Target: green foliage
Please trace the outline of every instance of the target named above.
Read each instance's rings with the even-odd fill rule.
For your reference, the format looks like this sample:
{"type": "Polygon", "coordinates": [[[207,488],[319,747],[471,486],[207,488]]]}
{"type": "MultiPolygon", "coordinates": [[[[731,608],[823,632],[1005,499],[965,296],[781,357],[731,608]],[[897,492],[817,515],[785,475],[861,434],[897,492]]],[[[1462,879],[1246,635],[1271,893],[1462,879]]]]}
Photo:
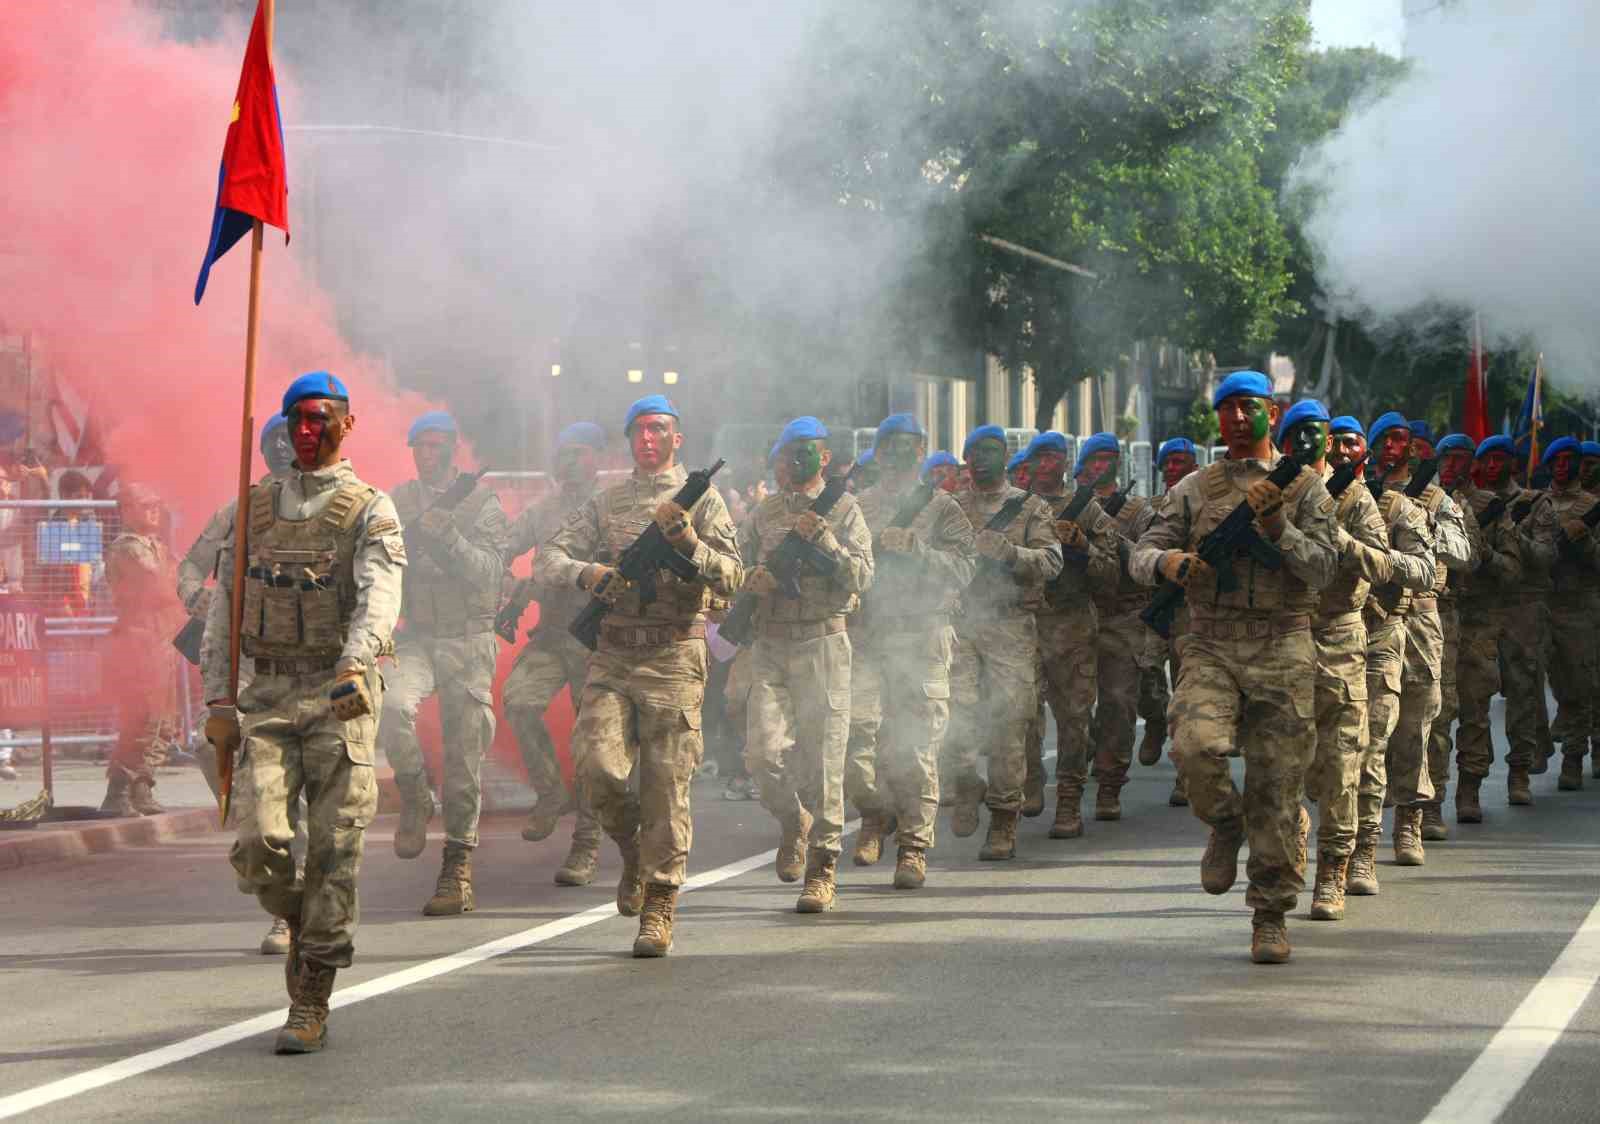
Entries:
{"type": "Polygon", "coordinates": [[[1215,411],[1203,396],[1195,399],[1183,421],[1178,436],[1187,437],[1198,446],[1207,447],[1215,445],[1220,437],[1220,427],[1215,411]]]}

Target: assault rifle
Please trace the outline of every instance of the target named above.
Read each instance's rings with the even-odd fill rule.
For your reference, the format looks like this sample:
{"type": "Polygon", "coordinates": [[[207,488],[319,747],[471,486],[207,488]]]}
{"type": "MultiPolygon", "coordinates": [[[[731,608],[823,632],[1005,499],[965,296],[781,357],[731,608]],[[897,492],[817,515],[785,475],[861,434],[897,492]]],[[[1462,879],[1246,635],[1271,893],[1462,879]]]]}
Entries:
{"type": "Polygon", "coordinates": [[[534,598],[534,591],[532,579],[526,578],[518,581],[504,605],[496,616],[495,631],[505,642],[514,644],[521,618],[534,598]]]}
{"type": "Polygon", "coordinates": [[[1335,499],[1339,499],[1355,480],[1357,475],[1356,466],[1351,462],[1347,462],[1336,467],[1326,482],[1326,487],[1330,495],[1335,499]]]}
{"type": "MultiPolygon", "coordinates": [[[[765,563],[767,569],[778,581],[778,595],[792,599],[801,597],[800,579],[806,570],[823,577],[832,576],[838,570],[838,560],[791,528],[765,563]]],[[[760,595],[752,592],[739,594],[718,631],[721,637],[738,646],[745,646],[754,640],[754,618],[760,595]]],[[[845,492],[857,466],[853,466],[848,473],[830,477],[808,510],[826,519],[845,492]]]]}
{"type": "MultiPolygon", "coordinates": [[[[1080,484],[1073,496],[1060,512],[1054,515],[1053,522],[1068,521],[1076,521],[1093,497],[1093,487],[1080,484]]],[[[1088,550],[1067,549],[1064,545],[1062,549],[1064,564],[1070,564],[1079,570],[1085,569],[1089,560],[1088,550]]],[[[1053,587],[1059,584],[1065,572],[1048,583],[1053,587]]],[[[1114,496],[1107,503],[1114,501],[1118,498],[1114,496]]]]}
{"type": "Polygon", "coordinates": [[[1497,495],[1487,504],[1482,513],[1477,516],[1480,527],[1486,528],[1497,522],[1506,511],[1508,503],[1507,497],[1503,495],[1497,495]]]}
{"type": "Polygon", "coordinates": [[[1398,463],[1380,472],[1374,472],[1367,475],[1365,482],[1375,501],[1381,500],[1383,493],[1383,487],[1389,477],[1398,465],[1398,463]]]}
{"type": "MultiPolygon", "coordinates": [[[[1426,489],[1437,470],[1438,462],[1437,457],[1420,462],[1417,470],[1402,490],[1402,494],[1412,500],[1418,499],[1426,489]]],[[[1393,613],[1403,592],[1397,583],[1392,582],[1374,591],[1373,596],[1383,611],[1384,616],[1393,613]]]]}
{"type": "MultiPolygon", "coordinates": [[[[1275,571],[1283,565],[1282,551],[1259,534],[1254,525],[1255,514],[1247,501],[1243,501],[1203,538],[1194,553],[1216,572],[1218,590],[1230,593],[1239,587],[1234,568],[1235,556],[1242,551],[1248,553],[1259,566],[1275,571]]],[[[1265,478],[1281,489],[1290,486],[1304,466],[1317,460],[1322,451],[1316,427],[1296,427],[1293,452],[1285,455],[1265,478]]],[[[1141,620],[1163,638],[1169,637],[1174,619],[1185,598],[1185,586],[1166,579],[1153,595],[1150,603],[1141,613],[1141,620]]]]}
{"type": "Polygon", "coordinates": [[[1118,516],[1128,500],[1135,485],[1135,481],[1130,479],[1129,483],[1122,489],[1116,492],[1101,505],[1106,515],[1114,519],[1118,516]]]}
{"type": "MultiPolygon", "coordinates": [[[[486,468],[474,473],[462,472],[429,510],[448,512],[454,511],[473,493],[482,479],[490,470],[486,468]]],[[[402,533],[408,557],[413,556],[417,546],[415,536],[421,533],[419,529],[412,527],[405,527],[402,533]]]]}
{"type": "Polygon", "coordinates": [[[172,641],[173,646],[190,665],[198,666],[200,661],[200,650],[205,628],[205,621],[203,617],[191,617],[172,641]]]}
{"type": "MultiPolygon", "coordinates": [[[[636,540],[622,551],[614,568],[619,577],[640,588],[640,604],[645,607],[655,601],[657,575],[663,568],[685,581],[693,580],[698,572],[693,562],[667,541],[659,526],[653,520],[636,540]]],[[[570,625],[569,632],[590,650],[597,648],[601,623],[613,605],[598,597],[593,597],[570,625]]],[[[707,492],[712,477],[726,465],[720,458],[711,467],[690,472],[687,481],[673,497],[673,502],[688,512],[707,492]]]]}
{"type": "MultiPolygon", "coordinates": [[[[1007,500],[986,523],[982,530],[999,532],[1006,530],[1020,513],[1032,493],[1021,493],[1007,500]]],[[[992,579],[1003,574],[1003,568],[996,561],[979,555],[976,575],[972,584],[976,585],[980,578],[992,579]]]]}
{"type": "MultiPolygon", "coordinates": [[[[1559,550],[1563,559],[1575,564],[1582,564],[1582,549],[1580,544],[1567,538],[1564,531],[1558,541],[1559,550]]],[[[1581,518],[1582,522],[1592,531],[1600,524],[1600,502],[1592,506],[1581,518]]]]}

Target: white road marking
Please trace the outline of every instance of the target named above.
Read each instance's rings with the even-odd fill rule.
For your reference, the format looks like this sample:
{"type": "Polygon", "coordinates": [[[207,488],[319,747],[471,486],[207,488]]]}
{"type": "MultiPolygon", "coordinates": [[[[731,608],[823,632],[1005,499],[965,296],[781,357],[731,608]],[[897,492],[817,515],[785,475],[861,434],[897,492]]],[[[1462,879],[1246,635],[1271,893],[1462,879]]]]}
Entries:
{"type": "Polygon", "coordinates": [[[1558,958],[1473,1063],[1425,1119],[1423,1124],[1489,1124],[1497,1120],[1531,1077],[1589,997],[1600,977],[1600,903],[1598,901],[1558,958]]]}
{"type": "MultiPolygon", "coordinates": [[[[287,1008],[281,1008],[72,1076],[0,1098],[0,1119],[6,1119],[278,1029],[283,1023],[287,1008]]],[[[336,992],[329,1005],[335,1009],[372,999],[512,952],[527,948],[619,916],[614,903],[608,903],[440,958],[397,971],[336,992]]],[[[692,877],[682,886],[683,893],[709,887],[750,872],[775,861],[777,850],[770,850],[692,877]]],[[[859,825],[859,820],[845,824],[845,835],[852,834],[859,825]]]]}

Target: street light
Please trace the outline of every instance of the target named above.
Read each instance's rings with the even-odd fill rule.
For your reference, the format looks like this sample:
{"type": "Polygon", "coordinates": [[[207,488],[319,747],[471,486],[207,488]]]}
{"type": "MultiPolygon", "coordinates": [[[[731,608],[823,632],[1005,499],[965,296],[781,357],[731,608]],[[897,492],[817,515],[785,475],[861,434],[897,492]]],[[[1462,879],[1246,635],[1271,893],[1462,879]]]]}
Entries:
{"type": "Polygon", "coordinates": [[[562,368],[560,364],[552,364],[550,371],[551,377],[560,377],[562,368]]]}
{"type": "Polygon", "coordinates": [[[637,384],[642,382],[643,378],[643,371],[640,369],[629,369],[627,372],[627,379],[629,383],[637,384]]]}
{"type": "Polygon", "coordinates": [[[669,370],[663,373],[663,381],[665,385],[676,385],[679,377],[678,372],[669,370]]]}

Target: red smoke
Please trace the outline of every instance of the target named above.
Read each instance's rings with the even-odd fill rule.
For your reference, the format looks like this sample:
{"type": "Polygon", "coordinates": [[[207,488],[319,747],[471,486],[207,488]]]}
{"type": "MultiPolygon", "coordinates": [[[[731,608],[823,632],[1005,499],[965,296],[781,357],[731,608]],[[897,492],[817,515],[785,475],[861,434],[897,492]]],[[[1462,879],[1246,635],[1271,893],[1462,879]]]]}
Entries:
{"type": "MultiPolygon", "coordinates": [[[[85,395],[122,477],[150,482],[184,518],[179,548],[236,487],[249,252],[246,239],[216,265],[203,306],[192,305],[192,290],[211,222],[221,149],[248,30],[242,20],[216,43],[190,46],[160,39],[158,17],[126,0],[9,6],[0,55],[0,308],[9,332],[31,331],[46,366],[85,395]]],[[[412,473],[403,435],[410,420],[431,405],[417,394],[396,392],[381,363],[353,353],[339,337],[332,300],[309,278],[292,248],[269,230],[266,241],[255,415],[258,430],[295,374],[330,369],[349,385],[358,426],[345,448],[360,474],[388,488],[412,473]]],[[[278,69],[285,120],[296,117],[292,77],[278,69]]],[[[295,215],[295,232],[310,233],[304,215],[295,215]]],[[[290,163],[290,202],[295,205],[295,167],[290,163]]]]}

